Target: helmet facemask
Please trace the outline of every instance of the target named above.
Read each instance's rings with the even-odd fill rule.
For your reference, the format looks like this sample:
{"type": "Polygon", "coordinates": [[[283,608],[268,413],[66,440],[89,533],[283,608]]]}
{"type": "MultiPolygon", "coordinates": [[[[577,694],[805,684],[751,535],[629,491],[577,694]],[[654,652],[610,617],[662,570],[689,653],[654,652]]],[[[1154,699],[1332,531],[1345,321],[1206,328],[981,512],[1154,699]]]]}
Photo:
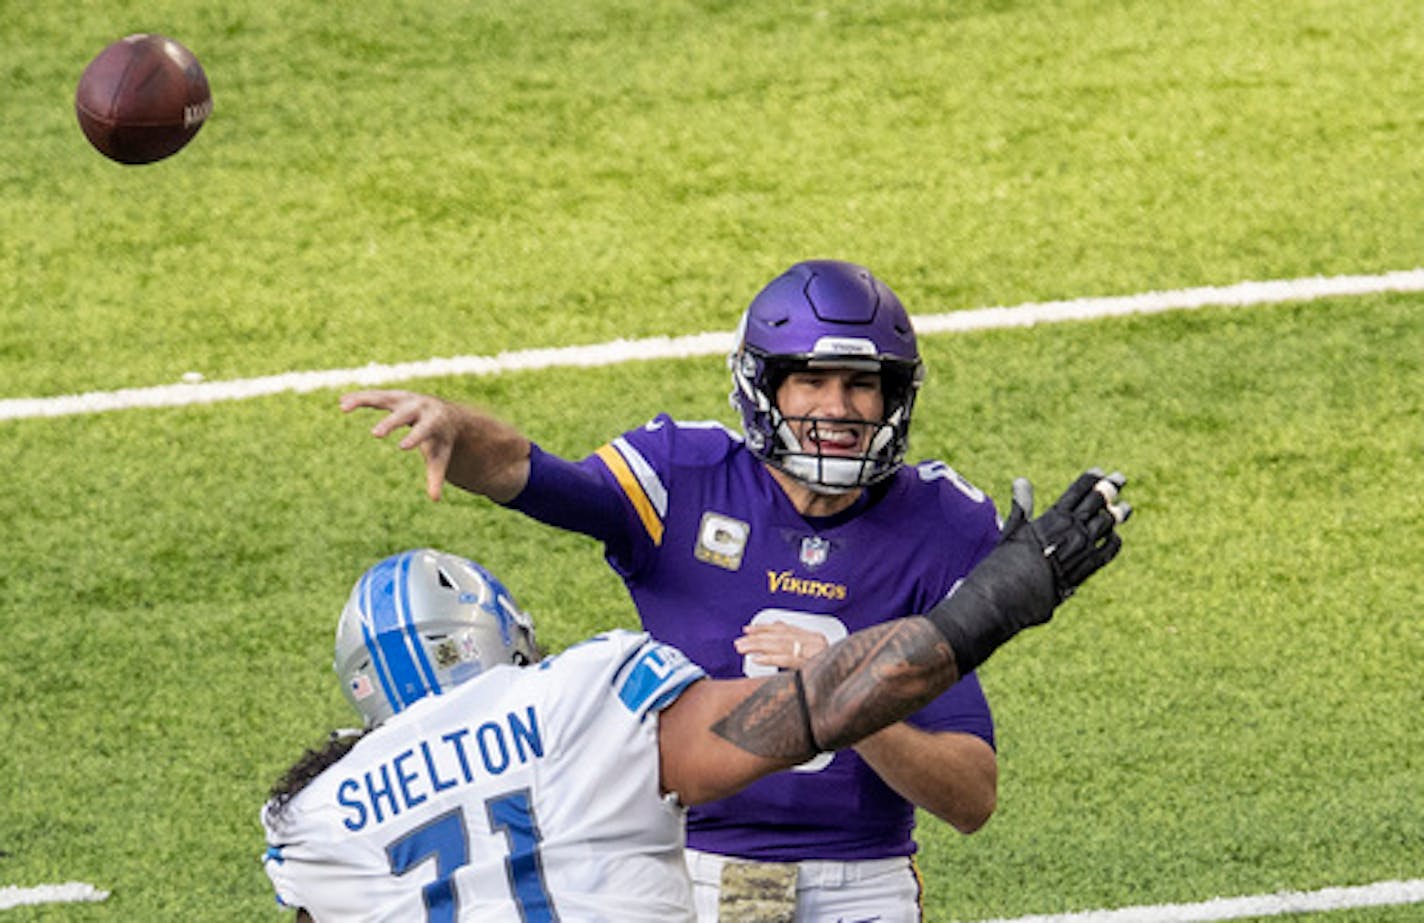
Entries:
{"type": "Polygon", "coordinates": [[[913,405],[922,377],[922,365],[892,359],[768,356],[746,347],[730,357],[735,387],[731,395],[733,406],[742,412],[746,442],[751,452],[817,493],[831,495],[847,493],[876,483],[892,475],[899,467],[908,448],[908,434],[913,405]],[[785,414],[778,405],[777,395],[783,382],[793,373],[807,370],[846,370],[874,372],[880,376],[884,410],[882,420],[785,414]],[[852,428],[865,448],[854,455],[822,452],[819,440],[812,439],[804,446],[796,431],[812,436],[822,426],[839,430],[852,428]]]}

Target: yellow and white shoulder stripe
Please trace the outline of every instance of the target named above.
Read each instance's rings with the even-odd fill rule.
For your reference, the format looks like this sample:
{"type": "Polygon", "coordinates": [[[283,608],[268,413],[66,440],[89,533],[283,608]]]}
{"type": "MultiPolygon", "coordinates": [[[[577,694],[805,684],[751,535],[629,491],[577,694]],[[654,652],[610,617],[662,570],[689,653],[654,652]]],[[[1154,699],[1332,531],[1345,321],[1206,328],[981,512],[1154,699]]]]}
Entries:
{"type": "Polygon", "coordinates": [[[645,529],[655,545],[661,544],[667,512],[668,498],[666,488],[649,463],[624,437],[618,437],[598,450],[596,454],[608,468],[634,507],[645,529]]]}

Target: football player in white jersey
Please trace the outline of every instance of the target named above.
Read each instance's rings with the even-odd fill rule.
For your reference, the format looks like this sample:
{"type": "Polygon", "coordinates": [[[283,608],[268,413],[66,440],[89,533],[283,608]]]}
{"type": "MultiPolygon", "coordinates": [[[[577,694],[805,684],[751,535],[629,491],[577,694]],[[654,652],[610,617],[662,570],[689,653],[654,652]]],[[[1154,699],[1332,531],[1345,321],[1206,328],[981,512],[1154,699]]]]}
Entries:
{"type": "Polygon", "coordinates": [[[335,668],[346,695],[365,720],[365,728],[308,753],[279,781],[260,815],[268,840],[263,862],[281,905],[296,909],[298,921],[692,921],[691,881],[682,856],[684,807],[729,795],[765,775],[853,743],[924,705],[1024,628],[1045,622],[1075,588],[1118,553],[1116,527],[1131,510],[1116,499],[1124,479],[1091,471],[1079,478],[1050,510],[1032,521],[1032,496],[1026,482],[1015,483],[1015,508],[1002,541],[949,597],[922,615],[891,621],[857,632],[795,669],[756,679],[712,680],[676,649],[628,631],[608,632],[539,661],[532,623],[497,579],[474,562],[428,549],[404,552],[370,567],[354,587],[337,625],[335,668]]]}

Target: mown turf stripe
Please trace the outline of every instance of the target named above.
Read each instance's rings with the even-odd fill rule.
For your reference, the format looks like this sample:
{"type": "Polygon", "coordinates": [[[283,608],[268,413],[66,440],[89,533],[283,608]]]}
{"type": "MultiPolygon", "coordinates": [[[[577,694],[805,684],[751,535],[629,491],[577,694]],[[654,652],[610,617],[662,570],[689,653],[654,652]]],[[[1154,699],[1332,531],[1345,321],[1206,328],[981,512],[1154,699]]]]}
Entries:
{"type": "MultiPolygon", "coordinates": [[[[329,389],[376,387],[426,378],[465,375],[481,376],[558,367],[596,367],[641,360],[703,356],[729,352],[733,342],[731,331],[615,341],[594,345],[512,351],[490,356],[462,356],[388,365],[375,363],[357,368],[296,372],[258,378],[208,382],[203,381],[49,397],[0,399],[0,420],[102,413],[116,410],[182,406],[329,389]]],[[[985,308],[913,317],[916,328],[921,335],[1035,325],[1216,306],[1238,307],[1293,301],[1307,301],[1382,293],[1424,291],[1424,268],[1373,275],[1356,275],[1238,283],[1233,285],[985,308]]]]}

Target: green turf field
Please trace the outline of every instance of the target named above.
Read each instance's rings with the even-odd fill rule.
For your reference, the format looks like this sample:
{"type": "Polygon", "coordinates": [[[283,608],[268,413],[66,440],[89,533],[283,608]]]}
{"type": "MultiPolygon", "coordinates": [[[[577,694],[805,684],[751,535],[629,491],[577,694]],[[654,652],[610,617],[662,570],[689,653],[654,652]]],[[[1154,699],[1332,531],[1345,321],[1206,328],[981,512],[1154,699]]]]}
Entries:
{"type": "MultiPolygon", "coordinates": [[[[1424,41],[1416,6],[1395,0],[852,3],[427,2],[23,3],[0,0],[0,400],[169,384],[194,371],[211,380],[728,329],[756,289],[796,259],[833,256],[869,264],[919,314],[1087,296],[1413,268],[1424,263],[1424,124],[1417,105],[1424,41]],[[215,114],[186,151],[152,167],[122,168],[88,149],[72,114],[73,86],[88,59],[111,40],[140,29],[174,35],[200,56],[214,91],[215,114]]],[[[1045,496],[1092,462],[1124,469],[1135,508],[1122,560],[1063,610],[980,671],[1000,725],[1001,807],[985,830],[966,839],[928,818],[920,829],[929,921],[971,920],[1424,878],[1424,580],[1424,295],[1393,294],[924,338],[930,377],[918,408],[912,457],[942,457],[1004,504],[1013,475],[1032,475],[1045,496]]],[[[601,628],[635,624],[629,603],[592,541],[545,530],[464,494],[426,501],[418,461],[365,435],[375,416],[343,417],[328,391],[212,405],[0,422],[0,887],[84,880],[113,893],[105,903],[0,911],[10,921],[273,920],[256,812],[273,777],[329,727],[351,723],[329,670],[332,627],[351,581],[379,556],[428,544],[480,558],[513,587],[555,650],[601,628]]],[[[712,357],[413,383],[503,412],[553,451],[579,455],[657,412],[732,423],[723,362],[712,357]]],[[[1311,923],[1405,923],[1424,914],[1419,905],[1312,914],[1311,923]]]]}

